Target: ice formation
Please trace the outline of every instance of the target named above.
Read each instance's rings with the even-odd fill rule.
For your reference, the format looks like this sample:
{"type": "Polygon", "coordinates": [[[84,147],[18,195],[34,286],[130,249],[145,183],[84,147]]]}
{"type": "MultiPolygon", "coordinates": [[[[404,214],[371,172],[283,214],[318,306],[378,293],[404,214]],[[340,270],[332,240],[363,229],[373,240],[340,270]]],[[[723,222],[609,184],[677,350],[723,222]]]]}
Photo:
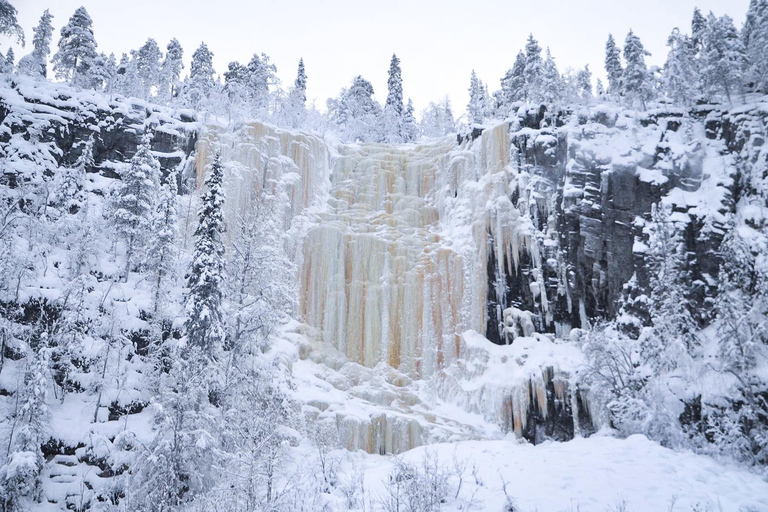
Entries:
{"type": "MultiPolygon", "coordinates": [[[[228,169],[228,208],[230,221],[248,208],[261,191],[280,183],[288,183],[290,202],[286,207],[286,230],[293,230],[301,242],[292,250],[298,270],[298,318],[313,328],[322,342],[338,351],[348,361],[371,369],[383,363],[412,378],[440,380],[447,370],[469,353],[463,333],[469,331],[486,334],[488,286],[505,286],[501,281],[489,285],[488,274],[515,273],[523,255],[535,270],[541,263],[530,219],[510,201],[510,191],[527,185],[512,164],[508,122],[486,129],[477,140],[458,143],[453,136],[418,145],[330,145],[317,136],[287,132],[259,124],[248,125],[233,133],[213,129],[198,147],[198,176],[202,175],[215,145],[228,169]]],[[[488,419],[507,431],[523,432],[529,409],[547,413],[547,400],[566,401],[567,383],[549,368],[527,369],[539,377],[518,379],[515,390],[501,385],[499,393],[481,393],[479,400],[490,399],[488,419]]],[[[418,422],[399,425],[392,417],[379,415],[362,422],[348,418],[339,420],[342,441],[349,446],[380,452],[382,443],[397,452],[422,443],[418,422]],[[381,441],[395,431],[406,441],[381,441]]],[[[510,308],[497,312],[508,343],[518,336],[533,336],[535,329],[532,313],[510,308]]],[[[476,412],[482,412],[471,399],[455,395],[451,386],[437,386],[440,399],[458,400],[476,412]]],[[[539,305],[545,313],[547,301],[544,285],[530,287],[540,298],[539,305]]]]}

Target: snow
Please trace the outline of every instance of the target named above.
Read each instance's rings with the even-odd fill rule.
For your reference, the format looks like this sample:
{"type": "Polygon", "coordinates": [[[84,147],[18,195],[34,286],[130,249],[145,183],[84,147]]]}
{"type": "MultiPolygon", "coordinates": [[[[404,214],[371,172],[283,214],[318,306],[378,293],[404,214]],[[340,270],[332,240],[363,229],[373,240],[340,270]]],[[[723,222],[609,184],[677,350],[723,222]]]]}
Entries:
{"type": "MultiPolygon", "coordinates": [[[[510,438],[496,441],[467,441],[449,444],[438,444],[413,450],[401,455],[405,461],[418,464],[429,452],[450,472],[454,459],[469,462],[459,500],[449,499],[443,511],[464,510],[457,501],[470,502],[469,510],[488,511],[503,511],[506,499],[502,489],[503,481],[507,482],[507,491],[520,512],[578,510],[582,512],[602,512],[615,509],[623,501],[628,511],[697,510],[720,510],[730,512],[749,510],[768,511],[768,484],[757,476],[741,469],[720,464],[706,457],[687,452],[677,452],[660,446],[640,434],[623,439],[599,435],[584,439],[578,438],[566,443],[548,442],[534,446],[510,438]]],[[[392,467],[391,460],[369,455],[357,464],[364,470],[366,488],[375,496],[385,494],[384,483],[392,467]]]]}

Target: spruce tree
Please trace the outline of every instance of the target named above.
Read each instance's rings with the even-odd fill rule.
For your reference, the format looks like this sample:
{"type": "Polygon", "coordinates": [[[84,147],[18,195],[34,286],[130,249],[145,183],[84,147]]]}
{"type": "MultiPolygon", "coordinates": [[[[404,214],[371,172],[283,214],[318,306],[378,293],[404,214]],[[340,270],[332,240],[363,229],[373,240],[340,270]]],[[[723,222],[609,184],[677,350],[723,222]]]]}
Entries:
{"type": "Polygon", "coordinates": [[[57,78],[69,81],[75,85],[87,86],[89,69],[97,55],[91,17],[84,7],[79,7],[67,23],[61,30],[61,37],[58,44],[58,51],[53,57],[53,68],[56,74],[57,78]]]}
{"type": "Polygon", "coordinates": [[[246,85],[252,112],[257,118],[266,119],[270,112],[270,87],[279,83],[276,75],[277,69],[275,65],[270,62],[270,57],[261,52],[261,56],[255,53],[247,66],[246,85]]]}
{"type": "Polygon", "coordinates": [[[579,96],[586,101],[588,101],[593,97],[592,88],[592,74],[590,70],[588,65],[585,65],[584,69],[579,71],[576,78],[577,82],[577,87],[579,96]]]}
{"type": "Polygon", "coordinates": [[[619,97],[623,91],[623,80],[624,72],[621,61],[621,51],[618,47],[612,35],[609,36],[606,46],[605,68],[608,80],[608,88],[607,93],[614,97],[619,97]]]}
{"type": "Polygon", "coordinates": [[[680,33],[679,29],[675,28],[669,37],[667,44],[670,48],[666,63],[664,67],[662,79],[664,89],[668,97],[679,105],[688,105],[698,94],[697,86],[700,78],[696,65],[694,42],[687,36],[680,33]]]}
{"type": "Polygon", "coordinates": [[[384,108],[386,136],[388,142],[401,142],[404,140],[403,127],[404,102],[403,95],[402,72],[400,66],[400,61],[397,56],[393,53],[388,73],[388,93],[384,108]]]}
{"type": "Polygon", "coordinates": [[[596,82],[596,84],[595,93],[598,99],[604,99],[606,92],[602,81],[599,77],[596,82]]]}
{"type": "Polygon", "coordinates": [[[215,156],[205,183],[206,189],[198,215],[199,221],[195,233],[196,237],[191,269],[188,277],[187,318],[185,324],[187,342],[191,347],[199,349],[208,358],[214,357],[216,352],[223,346],[226,332],[222,306],[225,260],[225,247],[222,239],[224,230],[223,208],[225,199],[223,186],[224,172],[219,153],[215,156]]]}
{"type": "Polygon", "coordinates": [[[651,54],[646,51],[639,38],[630,30],[625,41],[624,52],[624,59],[626,63],[626,68],[623,75],[623,94],[631,100],[640,100],[644,109],[647,100],[650,99],[650,95],[651,89],[649,76],[645,61],[645,56],[651,54]]]}
{"type": "Polygon", "coordinates": [[[213,61],[213,54],[208,48],[206,44],[202,43],[198,49],[193,54],[190,69],[190,74],[185,85],[187,103],[191,108],[201,109],[215,87],[213,61]]]}
{"type": "Polygon", "coordinates": [[[85,187],[87,170],[94,166],[93,149],[95,141],[92,134],[84,144],[80,155],[72,168],[62,168],[54,197],[54,203],[62,208],[67,212],[71,214],[77,213],[82,207],[85,200],[85,187]]]}
{"type": "Polygon", "coordinates": [[[704,32],[707,30],[707,21],[698,8],[695,8],[694,11],[691,24],[691,40],[693,47],[694,54],[697,54],[702,48],[704,32]]]}
{"type": "Polygon", "coordinates": [[[467,106],[468,121],[473,124],[482,124],[484,119],[485,112],[484,89],[482,82],[478,78],[474,70],[472,70],[469,92],[470,98],[469,102],[467,106]]]}
{"type": "Polygon", "coordinates": [[[19,73],[34,76],[47,77],[47,61],[50,54],[50,45],[52,40],[53,30],[52,21],[53,17],[46,8],[38,24],[33,30],[33,49],[31,53],[20,60],[19,65],[19,73]]]}
{"type": "Polygon", "coordinates": [[[731,103],[731,93],[741,88],[741,83],[745,61],[745,52],[743,43],[730,17],[726,15],[719,18],[710,13],[707,20],[707,28],[703,36],[703,49],[701,55],[703,63],[702,73],[704,85],[711,96],[723,92],[731,103]]]}
{"type": "Polygon", "coordinates": [[[543,64],[541,53],[541,48],[538,43],[530,33],[525,49],[525,67],[524,71],[525,85],[525,99],[530,102],[535,102],[540,100],[542,96],[543,64]]]}
{"type": "Polygon", "coordinates": [[[508,116],[511,105],[515,102],[524,100],[525,94],[524,90],[525,84],[525,55],[521,50],[517,55],[513,66],[505,75],[501,80],[501,89],[500,114],[504,117],[508,116]]]}
{"type": "Polygon", "coordinates": [[[150,143],[152,138],[151,133],[145,133],[140,146],[128,165],[121,173],[121,179],[115,194],[113,195],[111,208],[114,225],[119,238],[124,242],[126,248],[125,263],[123,279],[127,280],[130,272],[138,256],[142,256],[149,236],[152,231],[152,222],[155,212],[159,183],[160,164],[152,152],[150,143]]]}
{"type": "Polygon", "coordinates": [[[178,172],[171,172],[167,177],[165,183],[161,186],[156,210],[152,220],[152,230],[154,234],[148,251],[147,266],[154,273],[154,313],[157,314],[165,298],[168,288],[168,281],[172,279],[175,271],[176,253],[175,245],[178,234],[177,203],[178,185],[178,172]]]}
{"type": "Polygon", "coordinates": [[[184,68],[183,59],[183,49],[178,40],[174,38],[167,45],[165,57],[162,63],[160,71],[159,97],[165,101],[169,101],[178,96],[180,89],[180,81],[181,73],[184,68]]]}
{"type": "Polygon", "coordinates": [[[415,141],[418,136],[418,127],[415,116],[415,109],[412,101],[409,97],[403,117],[403,133],[405,142],[415,141]]]}
{"type": "Polygon", "coordinates": [[[562,99],[563,91],[563,82],[554,60],[548,47],[546,53],[546,57],[542,67],[541,80],[540,99],[548,105],[551,106],[557,103],[562,99]]]}
{"type": "Polygon", "coordinates": [[[138,51],[136,55],[136,70],[141,87],[140,95],[142,99],[149,99],[151,95],[151,91],[153,87],[159,88],[160,82],[161,53],[160,48],[155,40],[150,37],[146,42],[138,51]]]}
{"type": "Polygon", "coordinates": [[[768,0],[752,0],[748,12],[742,35],[743,42],[748,63],[747,70],[747,78],[756,90],[764,93],[768,91],[768,0]]]}
{"type": "Polygon", "coordinates": [[[303,59],[301,57],[298,66],[297,76],[295,81],[293,90],[298,103],[301,107],[305,106],[307,98],[306,96],[307,86],[307,76],[305,71],[305,67],[303,59]]]}

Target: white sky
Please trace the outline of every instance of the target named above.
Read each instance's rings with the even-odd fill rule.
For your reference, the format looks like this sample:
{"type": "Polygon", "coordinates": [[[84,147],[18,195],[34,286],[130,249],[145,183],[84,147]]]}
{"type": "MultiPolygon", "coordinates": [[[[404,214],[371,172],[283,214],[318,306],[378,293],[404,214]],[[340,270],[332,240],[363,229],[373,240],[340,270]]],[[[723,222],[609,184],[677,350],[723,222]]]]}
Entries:
{"type": "MultiPolygon", "coordinates": [[[[413,98],[418,112],[430,101],[450,95],[456,116],[465,109],[470,73],[473,68],[492,91],[499,89],[499,80],[531,32],[543,48],[550,47],[561,72],[568,67],[578,68],[588,63],[597,77],[603,74],[604,43],[611,32],[621,45],[630,27],[636,32],[652,55],[647,63],[662,65],[666,56],[666,37],[676,25],[688,33],[693,6],[732,16],[740,29],[750,0],[376,0],[32,0],[10,0],[19,9],[19,20],[31,42],[32,31],[44,9],[49,8],[54,16],[54,46],[58,42],[59,30],[78,6],[84,5],[94,20],[94,32],[101,51],[118,55],[141,46],[148,37],[156,38],[162,49],[173,36],[184,46],[186,62],[202,40],[213,50],[216,71],[222,73],[232,59],[246,63],[254,52],[265,52],[278,67],[278,74],[285,86],[293,82],[299,57],[304,57],[308,76],[308,97],[324,107],[326,98],[334,96],[359,73],[372,82],[379,102],[385,99],[387,71],[393,51],[402,61],[405,96],[413,98]]],[[[0,37],[0,49],[5,52],[10,40],[0,37]]],[[[17,58],[30,50],[15,49],[17,58]]]]}

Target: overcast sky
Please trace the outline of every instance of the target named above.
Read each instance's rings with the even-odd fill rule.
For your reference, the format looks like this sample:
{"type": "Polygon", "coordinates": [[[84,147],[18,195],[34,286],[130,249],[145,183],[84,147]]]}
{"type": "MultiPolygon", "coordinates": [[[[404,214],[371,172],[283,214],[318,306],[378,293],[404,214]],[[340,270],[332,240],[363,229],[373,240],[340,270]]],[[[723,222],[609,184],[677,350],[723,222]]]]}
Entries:
{"type": "MultiPolygon", "coordinates": [[[[549,46],[561,72],[569,67],[579,68],[588,63],[597,76],[603,75],[604,43],[611,32],[621,44],[631,27],[652,54],[648,64],[664,64],[667,36],[676,25],[688,33],[694,5],[718,15],[729,14],[740,29],[750,0],[375,0],[10,0],[19,9],[19,20],[31,42],[31,30],[46,7],[54,14],[55,46],[60,28],[78,7],[84,4],[94,21],[94,32],[101,51],[118,55],[140,46],[151,36],[163,47],[175,36],[184,48],[186,62],[202,40],[213,50],[216,71],[222,73],[232,59],[246,63],[254,52],[265,52],[278,67],[278,74],[285,85],[293,82],[299,57],[304,57],[308,76],[308,98],[317,100],[321,107],[358,73],[372,82],[379,102],[385,100],[387,71],[393,51],[402,61],[405,96],[412,98],[419,112],[428,102],[449,95],[457,114],[465,110],[470,73],[473,68],[492,91],[499,89],[499,80],[531,32],[543,48],[549,46]]],[[[1,39],[1,50],[5,53],[9,39],[1,39]]],[[[19,58],[28,48],[16,53],[19,58]]]]}

